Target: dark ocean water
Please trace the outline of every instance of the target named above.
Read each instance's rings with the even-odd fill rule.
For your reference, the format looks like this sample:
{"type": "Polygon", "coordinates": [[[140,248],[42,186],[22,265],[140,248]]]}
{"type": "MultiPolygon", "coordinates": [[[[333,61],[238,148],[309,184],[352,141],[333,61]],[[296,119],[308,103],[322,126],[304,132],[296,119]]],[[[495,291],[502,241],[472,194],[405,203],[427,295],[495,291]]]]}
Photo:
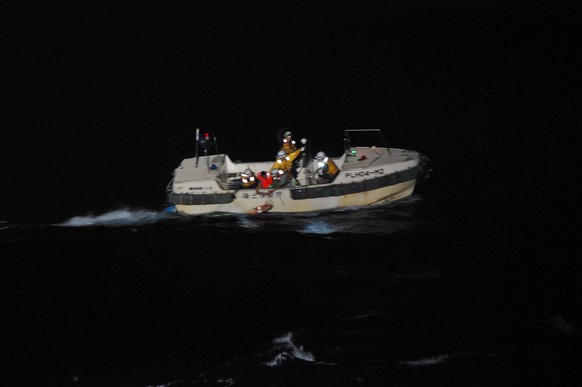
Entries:
{"type": "MultiPolygon", "coordinates": [[[[2,224],[1,237],[5,310],[3,333],[7,385],[144,386],[148,385],[267,386],[412,386],[457,385],[462,386],[577,385],[582,375],[582,358],[578,302],[579,276],[569,270],[564,256],[550,240],[519,239],[523,231],[487,230],[487,222],[464,222],[462,216],[441,214],[430,207],[437,205],[418,193],[402,202],[367,209],[355,208],[301,216],[266,214],[260,217],[217,215],[189,218],[175,217],[152,210],[121,209],[101,214],[74,217],[58,224],[2,224]]],[[[463,209],[450,206],[450,213],[463,209]]]]}
{"type": "Polygon", "coordinates": [[[580,233],[580,76],[581,6],[569,1],[460,2],[400,1],[329,2],[193,1],[40,2],[35,0],[0,4],[0,28],[3,34],[0,161],[0,299],[4,310],[0,319],[0,384],[10,386],[468,386],[579,385],[582,379],[580,233]],[[409,200],[384,206],[301,215],[171,217],[158,211],[173,170],[183,158],[194,156],[194,132],[199,127],[217,134],[220,148],[235,160],[252,161],[273,159],[278,147],[274,134],[284,126],[333,157],[342,153],[342,133],[345,128],[382,128],[390,146],[416,150],[430,158],[433,172],[409,200]]]}

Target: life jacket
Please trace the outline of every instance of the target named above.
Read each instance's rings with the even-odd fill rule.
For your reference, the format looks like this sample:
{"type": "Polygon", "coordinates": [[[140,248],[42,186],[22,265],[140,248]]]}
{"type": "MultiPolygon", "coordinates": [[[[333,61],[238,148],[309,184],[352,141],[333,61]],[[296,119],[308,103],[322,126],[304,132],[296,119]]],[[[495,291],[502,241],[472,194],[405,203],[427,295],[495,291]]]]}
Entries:
{"type": "Polygon", "coordinates": [[[243,188],[250,188],[255,186],[256,184],[255,176],[251,175],[252,176],[245,176],[241,177],[241,183],[243,188]]]}
{"type": "Polygon", "coordinates": [[[288,174],[290,174],[292,168],[293,162],[301,153],[301,149],[298,149],[291,153],[286,155],[283,157],[277,158],[271,169],[280,169],[284,171],[288,174]]]}
{"type": "Polygon", "coordinates": [[[316,171],[320,177],[326,180],[331,180],[339,173],[339,169],[333,160],[325,156],[325,159],[321,161],[317,161],[317,167],[318,167],[316,171]]]}
{"type": "Polygon", "coordinates": [[[338,169],[337,166],[333,160],[329,159],[328,159],[327,163],[326,163],[328,167],[327,173],[332,176],[334,176],[338,173],[338,169]]]}
{"type": "Polygon", "coordinates": [[[290,154],[297,150],[296,143],[294,140],[289,141],[286,139],[284,139],[283,142],[281,150],[283,150],[286,154],[290,154]]]}
{"type": "Polygon", "coordinates": [[[262,174],[258,173],[256,177],[260,182],[260,188],[267,189],[270,187],[273,182],[273,176],[268,173],[267,172],[266,177],[263,177],[262,174]]]}

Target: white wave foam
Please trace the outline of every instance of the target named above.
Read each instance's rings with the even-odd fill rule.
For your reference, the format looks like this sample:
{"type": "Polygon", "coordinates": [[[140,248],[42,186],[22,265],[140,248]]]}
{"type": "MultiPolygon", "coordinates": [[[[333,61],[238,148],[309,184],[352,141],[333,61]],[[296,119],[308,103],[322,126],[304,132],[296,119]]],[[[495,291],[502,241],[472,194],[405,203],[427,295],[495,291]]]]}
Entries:
{"type": "Polygon", "coordinates": [[[281,337],[275,338],[272,342],[272,349],[268,352],[272,357],[271,359],[262,363],[264,365],[271,367],[275,367],[280,365],[289,360],[296,359],[310,362],[314,362],[315,358],[313,354],[305,350],[302,345],[297,346],[294,342],[294,337],[292,332],[289,332],[281,337]]]}
{"type": "Polygon", "coordinates": [[[307,224],[303,230],[298,230],[298,232],[306,234],[312,234],[327,235],[342,231],[340,228],[329,222],[319,220],[307,224]]]}
{"type": "Polygon", "coordinates": [[[465,353],[447,354],[441,354],[431,357],[423,358],[416,360],[403,360],[399,362],[400,365],[410,367],[420,367],[431,366],[446,363],[453,359],[464,357],[480,357],[482,356],[491,357],[495,355],[491,354],[483,354],[471,352],[463,352],[465,353]]]}
{"type": "Polygon", "coordinates": [[[62,223],[56,224],[54,226],[69,227],[89,227],[94,226],[119,227],[137,225],[152,224],[167,218],[169,214],[149,210],[137,209],[129,209],[125,208],[108,212],[100,215],[96,215],[76,216],[62,223]]]}
{"type": "Polygon", "coordinates": [[[566,335],[573,335],[578,334],[578,331],[574,325],[565,320],[565,318],[561,315],[555,315],[550,318],[547,321],[554,329],[566,335]]]}
{"type": "Polygon", "coordinates": [[[200,380],[182,379],[176,380],[165,384],[157,385],[148,385],[144,387],[171,387],[177,385],[183,386],[184,385],[196,385],[200,384],[207,385],[211,385],[209,384],[220,386],[231,386],[235,384],[234,379],[230,378],[223,379],[221,378],[210,380],[202,375],[201,375],[200,380]]]}
{"type": "Polygon", "coordinates": [[[432,357],[424,358],[416,360],[402,361],[398,362],[401,365],[413,367],[427,366],[445,363],[450,360],[451,356],[446,354],[442,354],[432,357]]]}

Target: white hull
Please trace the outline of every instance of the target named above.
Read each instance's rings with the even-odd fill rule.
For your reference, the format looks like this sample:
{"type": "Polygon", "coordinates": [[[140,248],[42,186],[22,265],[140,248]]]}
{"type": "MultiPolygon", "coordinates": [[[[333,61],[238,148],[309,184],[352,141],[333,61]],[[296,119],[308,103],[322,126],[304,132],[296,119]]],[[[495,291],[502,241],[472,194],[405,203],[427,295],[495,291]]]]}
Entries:
{"type": "Polygon", "coordinates": [[[253,208],[260,206],[266,203],[273,205],[269,213],[297,213],[327,210],[337,208],[372,205],[401,199],[410,196],[414,190],[416,181],[412,180],[407,182],[360,193],[343,195],[344,196],[298,200],[290,199],[289,190],[282,189],[269,194],[256,194],[253,190],[246,192],[240,189],[234,202],[226,204],[188,205],[175,204],[176,210],[180,213],[188,215],[198,215],[216,212],[241,213],[246,213],[253,208]],[[244,194],[250,195],[245,199],[244,194]]]}
{"type": "Polygon", "coordinates": [[[365,206],[402,199],[413,194],[419,172],[420,156],[416,151],[379,147],[354,147],[349,149],[340,157],[332,159],[340,170],[331,183],[321,184],[316,183],[316,165],[313,161],[298,169],[296,185],[289,184],[274,191],[258,192],[254,189],[236,189],[232,184],[245,169],[249,168],[256,173],[272,170],[273,162],[233,163],[227,155],[222,154],[185,159],[174,172],[174,178],[168,187],[168,202],[174,205],[176,212],[188,215],[198,215],[216,212],[239,213],[246,213],[266,204],[270,213],[301,213],[346,207],[365,206]]]}

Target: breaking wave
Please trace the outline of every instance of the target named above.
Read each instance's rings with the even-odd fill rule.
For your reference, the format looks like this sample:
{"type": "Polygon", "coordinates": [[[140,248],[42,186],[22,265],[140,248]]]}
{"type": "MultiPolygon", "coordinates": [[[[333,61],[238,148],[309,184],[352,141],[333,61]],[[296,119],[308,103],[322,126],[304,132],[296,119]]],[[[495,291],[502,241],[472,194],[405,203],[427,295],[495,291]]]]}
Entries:
{"type": "Polygon", "coordinates": [[[115,227],[136,226],[156,223],[162,220],[170,218],[172,216],[164,212],[160,212],[142,209],[133,209],[125,208],[108,212],[98,215],[93,215],[77,216],[69,219],[63,223],[55,224],[55,226],[66,227],[90,227],[94,226],[115,227]]]}
{"type": "Polygon", "coordinates": [[[288,332],[275,338],[257,352],[224,364],[219,368],[207,371],[196,376],[177,379],[169,383],[154,385],[150,385],[146,387],[176,387],[198,385],[223,387],[237,385],[247,385],[248,380],[245,372],[241,373],[241,369],[251,373],[256,378],[262,379],[256,385],[277,385],[286,378],[285,370],[285,364],[295,362],[293,361],[312,363],[316,361],[313,354],[305,349],[294,332],[288,332]],[[276,373],[262,373],[259,369],[268,370],[276,373]],[[261,383],[268,380],[267,384],[261,383]]]}
{"type": "Polygon", "coordinates": [[[260,364],[270,367],[277,367],[290,360],[298,360],[310,362],[314,362],[315,358],[313,354],[305,350],[303,346],[295,343],[295,338],[292,332],[285,333],[285,335],[275,338],[269,346],[262,351],[262,357],[266,357],[260,364]]]}

